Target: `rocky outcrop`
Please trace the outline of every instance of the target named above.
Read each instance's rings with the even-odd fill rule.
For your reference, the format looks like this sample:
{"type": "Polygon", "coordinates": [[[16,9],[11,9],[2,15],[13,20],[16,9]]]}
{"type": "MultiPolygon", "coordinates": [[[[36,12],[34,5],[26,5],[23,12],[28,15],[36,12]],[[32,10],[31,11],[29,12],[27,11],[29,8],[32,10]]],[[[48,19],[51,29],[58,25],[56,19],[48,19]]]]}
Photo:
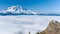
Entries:
{"type": "Polygon", "coordinates": [[[47,28],[45,28],[47,29],[43,31],[39,33],[41,34],[60,34],[60,23],[56,21],[52,20],[52,22],[51,20],[47,28]]]}

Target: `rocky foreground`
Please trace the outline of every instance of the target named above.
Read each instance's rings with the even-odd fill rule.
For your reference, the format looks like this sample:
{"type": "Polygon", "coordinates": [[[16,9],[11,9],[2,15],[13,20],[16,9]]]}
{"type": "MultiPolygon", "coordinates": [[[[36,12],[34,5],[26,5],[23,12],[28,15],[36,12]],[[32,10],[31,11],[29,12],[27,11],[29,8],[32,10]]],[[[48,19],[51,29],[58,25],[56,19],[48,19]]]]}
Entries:
{"type": "Polygon", "coordinates": [[[52,20],[52,22],[51,20],[47,28],[43,31],[38,34],[60,34],[60,22],[52,20]]]}

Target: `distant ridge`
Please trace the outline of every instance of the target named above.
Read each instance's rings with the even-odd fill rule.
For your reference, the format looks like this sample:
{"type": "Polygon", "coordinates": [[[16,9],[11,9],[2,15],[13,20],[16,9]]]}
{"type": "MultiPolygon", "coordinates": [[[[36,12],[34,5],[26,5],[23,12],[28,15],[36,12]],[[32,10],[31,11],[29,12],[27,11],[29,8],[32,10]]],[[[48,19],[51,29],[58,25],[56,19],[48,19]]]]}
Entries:
{"type": "Polygon", "coordinates": [[[60,16],[60,14],[39,14],[37,15],[46,16],[60,16]]]}

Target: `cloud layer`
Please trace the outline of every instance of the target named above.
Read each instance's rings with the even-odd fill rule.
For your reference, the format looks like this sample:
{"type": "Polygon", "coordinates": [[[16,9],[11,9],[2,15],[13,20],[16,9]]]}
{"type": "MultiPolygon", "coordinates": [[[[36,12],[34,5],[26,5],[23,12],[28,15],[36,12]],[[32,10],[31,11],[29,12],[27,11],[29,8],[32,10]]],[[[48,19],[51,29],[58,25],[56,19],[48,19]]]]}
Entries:
{"type": "Polygon", "coordinates": [[[35,34],[36,32],[41,31],[45,29],[46,29],[47,25],[48,25],[50,20],[55,20],[60,21],[59,17],[60,19],[60,16],[0,16],[0,34],[28,34],[29,30],[31,33],[31,34],[35,34]]]}

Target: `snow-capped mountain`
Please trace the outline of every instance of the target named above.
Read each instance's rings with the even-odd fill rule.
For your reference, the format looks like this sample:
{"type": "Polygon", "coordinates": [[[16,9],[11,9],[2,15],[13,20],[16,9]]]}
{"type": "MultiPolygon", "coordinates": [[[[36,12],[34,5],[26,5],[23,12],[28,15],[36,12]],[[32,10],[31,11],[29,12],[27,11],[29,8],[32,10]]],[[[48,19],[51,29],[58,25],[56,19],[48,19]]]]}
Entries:
{"type": "Polygon", "coordinates": [[[38,12],[40,13],[36,12],[23,8],[22,6],[16,5],[17,6],[12,6],[7,8],[6,10],[0,11],[0,15],[38,15],[49,16],[60,16],[60,14],[55,14],[53,13],[54,14],[50,13],[46,14],[48,13],[42,13],[38,12]]]}
{"type": "Polygon", "coordinates": [[[33,15],[37,14],[37,13],[30,10],[28,10],[24,8],[21,6],[17,5],[17,6],[8,7],[7,10],[0,11],[0,15],[33,15]]]}

